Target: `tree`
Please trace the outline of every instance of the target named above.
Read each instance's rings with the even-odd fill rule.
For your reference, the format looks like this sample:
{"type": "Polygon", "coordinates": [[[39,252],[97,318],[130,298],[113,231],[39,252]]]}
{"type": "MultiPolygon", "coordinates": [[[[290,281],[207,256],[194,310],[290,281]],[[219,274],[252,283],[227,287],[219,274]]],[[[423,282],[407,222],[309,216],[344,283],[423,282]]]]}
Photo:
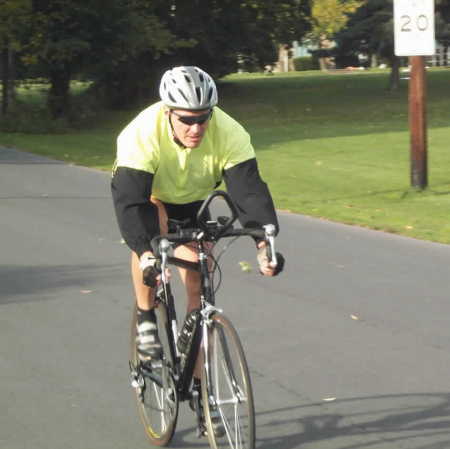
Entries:
{"type": "Polygon", "coordinates": [[[104,89],[104,97],[111,96],[110,104],[115,104],[117,93],[121,100],[129,98],[129,87],[135,87],[141,67],[146,67],[145,55],[151,63],[157,56],[157,52],[167,48],[172,37],[170,33],[152,12],[154,2],[139,0],[92,0],[88,2],[80,2],[72,0],[33,0],[33,45],[38,61],[50,83],[48,98],[48,107],[55,118],[67,116],[70,110],[70,81],[76,76],[87,75],[104,89]]]}
{"type": "MultiPolygon", "coordinates": [[[[312,41],[317,44],[320,50],[330,48],[330,44],[335,34],[345,27],[349,19],[349,14],[353,13],[364,3],[363,0],[312,0],[311,20],[312,28],[310,34],[312,41]]],[[[326,63],[323,55],[319,57],[320,65],[322,70],[326,70],[326,63]]]]}
{"type": "Polygon", "coordinates": [[[31,24],[33,33],[30,44],[35,53],[37,61],[41,66],[44,73],[48,78],[50,83],[50,89],[48,95],[48,107],[54,119],[68,115],[70,101],[69,89],[72,77],[82,62],[84,56],[89,52],[93,34],[92,24],[95,10],[86,5],[68,0],[33,0],[33,20],[31,24]]]}
{"type": "MultiPolygon", "coordinates": [[[[444,55],[447,55],[447,51],[450,44],[450,0],[436,0],[436,38],[444,47],[444,55]]],[[[449,62],[446,57],[446,64],[450,63],[449,62]]]]}
{"type": "MultiPolygon", "coordinates": [[[[400,60],[394,53],[393,0],[369,0],[351,15],[345,28],[336,34],[337,50],[339,57],[344,58],[359,53],[365,53],[370,57],[375,56],[387,60],[391,68],[391,72],[389,80],[389,87],[392,91],[399,86],[399,74],[400,60]]],[[[450,0],[436,0],[436,38],[445,45],[446,42],[450,43],[450,0]]]]}
{"type": "Polygon", "coordinates": [[[31,7],[31,0],[4,0],[0,9],[0,46],[1,58],[0,63],[2,74],[2,115],[7,114],[11,100],[14,94],[14,53],[20,49],[22,45],[23,30],[26,22],[30,19],[31,7]]]}
{"type": "Polygon", "coordinates": [[[104,30],[97,34],[92,46],[92,55],[103,54],[101,58],[92,58],[86,66],[84,73],[88,78],[94,81],[96,92],[100,94],[105,104],[112,107],[125,107],[133,104],[137,101],[144,101],[154,94],[153,81],[159,74],[161,56],[175,49],[193,44],[183,39],[178,39],[169,29],[164,18],[157,16],[158,8],[163,1],[130,0],[132,1],[115,0],[116,9],[109,8],[106,15],[102,17],[104,30]]]}
{"type": "Polygon", "coordinates": [[[170,30],[179,38],[194,42],[193,46],[173,52],[167,62],[199,65],[216,77],[235,71],[239,68],[239,63],[245,68],[260,67],[277,60],[276,43],[289,43],[302,37],[308,29],[307,17],[310,3],[306,0],[197,0],[188,2],[173,0],[165,9],[165,13],[159,12],[158,17],[165,17],[170,30]]]}
{"type": "Polygon", "coordinates": [[[94,82],[93,92],[100,95],[110,106],[121,107],[134,103],[139,98],[146,100],[156,92],[156,81],[166,67],[182,64],[199,65],[216,77],[235,71],[238,65],[238,59],[247,67],[259,67],[276,60],[276,43],[287,43],[301,38],[308,29],[309,0],[303,0],[179,0],[92,0],[88,2],[73,0],[4,0],[12,3],[31,2],[32,14],[25,27],[28,38],[22,58],[49,80],[48,106],[54,118],[69,116],[70,108],[70,81],[76,77],[84,77],[94,82]]]}
{"type": "Polygon", "coordinates": [[[345,28],[335,36],[337,44],[337,51],[340,56],[362,53],[368,55],[369,57],[376,56],[384,59],[388,61],[391,68],[391,72],[389,80],[389,88],[392,90],[397,89],[399,85],[399,76],[400,60],[394,53],[393,0],[370,0],[357,9],[350,17],[345,28]]]}

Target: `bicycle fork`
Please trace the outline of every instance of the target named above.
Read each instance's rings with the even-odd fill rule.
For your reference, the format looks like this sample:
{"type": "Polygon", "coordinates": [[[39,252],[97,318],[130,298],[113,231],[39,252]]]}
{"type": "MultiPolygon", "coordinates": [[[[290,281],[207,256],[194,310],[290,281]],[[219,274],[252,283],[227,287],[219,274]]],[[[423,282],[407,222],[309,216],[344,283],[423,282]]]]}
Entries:
{"type": "MultiPolygon", "coordinates": [[[[204,369],[202,375],[209,379],[208,357],[209,359],[208,350],[208,329],[210,325],[212,314],[220,310],[207,303],[206,303],[202,297],[203,306],[200,311],[202,318],[199,322],[200,329],[198,329],[199,337],[199,352],[196,353],[198,354],[202,353],[204,360],[203,359],[204,369]]],[[[191,403],[190,401],[191,408],[195,413],[197,425],[197,437],[201,437],[206,435],[206,427],[204,419],[205,415],[205,408],[209,405],[202,403],[201,393],[196,390],[192,390],[191,393],[191,403]]],[[[210,385],[208,380],[205,384],[210,385]]],[[[208,391],[210,391],[209,385],[208,391]]],[[[194,362],[195,365],[196,360],[194,362]]]]}

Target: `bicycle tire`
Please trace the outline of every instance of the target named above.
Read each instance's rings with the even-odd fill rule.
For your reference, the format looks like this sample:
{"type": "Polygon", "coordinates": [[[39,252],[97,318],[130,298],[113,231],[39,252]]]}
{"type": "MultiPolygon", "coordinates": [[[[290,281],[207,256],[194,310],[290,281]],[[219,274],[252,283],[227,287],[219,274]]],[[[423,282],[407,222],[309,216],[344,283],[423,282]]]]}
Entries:
{"type": "Polygon", "coordinates": [[[254,449],[255,443],[255,418],[253,394],[249,372],[243,348],[238,335],[231,322],[222,313],[214,313],[208,331],[208,341],[207,346],[208,362],[205,366],[202,377],[202,402],[204,410],[207,434],[210,445],[213,449],[223,449],[227,448],[240,449],[254,449]],[[224,435],[214,435],[217,430],[217,411],[219,413],[224,435]],[[216,416],[214,423],[211,414],[213,410],[216,416]]]}
{"type": "MultiPolygon", "coordinates": [[[[144,427],[148,439],[156,446],[164,446],[168,445],[172,438],[175,431],[178,416],[179,400],[174,380],[171,371],[164,358],[158,367],[152,367],[153,378],[143,374],[144,387],[134,388],[136,401],[139,415],[144,427]],[[159,380],[157,383],[155,379],[159,380]]],[[[136,331],[137,313],[136,306],[134,306],[131,325],[131,361],[134,366],[138,366],[139,362],[136,346],[136,331]]]]}

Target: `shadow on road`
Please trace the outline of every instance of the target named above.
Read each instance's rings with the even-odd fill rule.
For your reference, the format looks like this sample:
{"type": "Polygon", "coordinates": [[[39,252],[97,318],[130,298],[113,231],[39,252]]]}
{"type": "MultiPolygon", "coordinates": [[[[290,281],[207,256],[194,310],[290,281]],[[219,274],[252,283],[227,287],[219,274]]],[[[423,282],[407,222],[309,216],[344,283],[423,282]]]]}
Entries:
{"type": "Polygon", "coordinates": [[[12,164],[16,165],[29,164],[64,164],[64,162],[55,160],[41,156],[13,149],[5,148],[0,146],[0,164],[12,164]]]}
{"type": "Polygon", "coordinates": [[[53,298],[58,294],[62,294],[67,295],[67,289],[74,289],[87,290],[92,289],[94,284],[100,284],[109,285],[105,283],[117,281],[121,277],[128,280],[128,272],[124,271],[124,264],[108,265],[101,266],[88,264],[86,265],[29,266],[0,266],[0,305],[11,303],[26,302],[34,302],[53,298]]]}
{"type": "Polygon", "coordinates": [[[356,449],[376,447],[405,447],[417,449],[448,449],[450,445],[450,393],[424,393],[405,395],[388,395],[345,399],[326,404],[313,404],[258,413],[257,422],[265,422],[263,433],[277,436],[258,439],[257,449],[291,449],[306,446],[310,448],[356,449]],[[314,413],[309,413],[314,408],[314,413]]]}

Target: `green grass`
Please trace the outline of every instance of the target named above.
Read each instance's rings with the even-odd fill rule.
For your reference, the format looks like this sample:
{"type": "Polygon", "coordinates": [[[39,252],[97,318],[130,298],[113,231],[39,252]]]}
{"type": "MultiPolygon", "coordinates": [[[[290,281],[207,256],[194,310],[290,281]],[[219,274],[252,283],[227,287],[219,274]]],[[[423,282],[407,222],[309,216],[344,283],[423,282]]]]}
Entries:
{"type": "MultiPolygon", "coordinates": [[[[422,192],[410,188],[407,81],[403,80],[398,92],[389,92],[386,88],[388,80],[388,72],[341,74],[323,74],[315,72],[295,73],[271,76],[255,75],[234,75],[226,78],[219,86],[221,106],[245,125],[252,135],[263,177],[269,184],[278,208],[309,215],[398,233],[418,238],[450,243],[450,69],[428,71],[428,100],[429,188],[422,192]]],[[[114,141],[118,132],[137,111],[107,113],[90,129],[81,132],[53,135],[0,134],[1,144],[39,153],[78,164],[109,170],[114,157],[114,141]]]]}

